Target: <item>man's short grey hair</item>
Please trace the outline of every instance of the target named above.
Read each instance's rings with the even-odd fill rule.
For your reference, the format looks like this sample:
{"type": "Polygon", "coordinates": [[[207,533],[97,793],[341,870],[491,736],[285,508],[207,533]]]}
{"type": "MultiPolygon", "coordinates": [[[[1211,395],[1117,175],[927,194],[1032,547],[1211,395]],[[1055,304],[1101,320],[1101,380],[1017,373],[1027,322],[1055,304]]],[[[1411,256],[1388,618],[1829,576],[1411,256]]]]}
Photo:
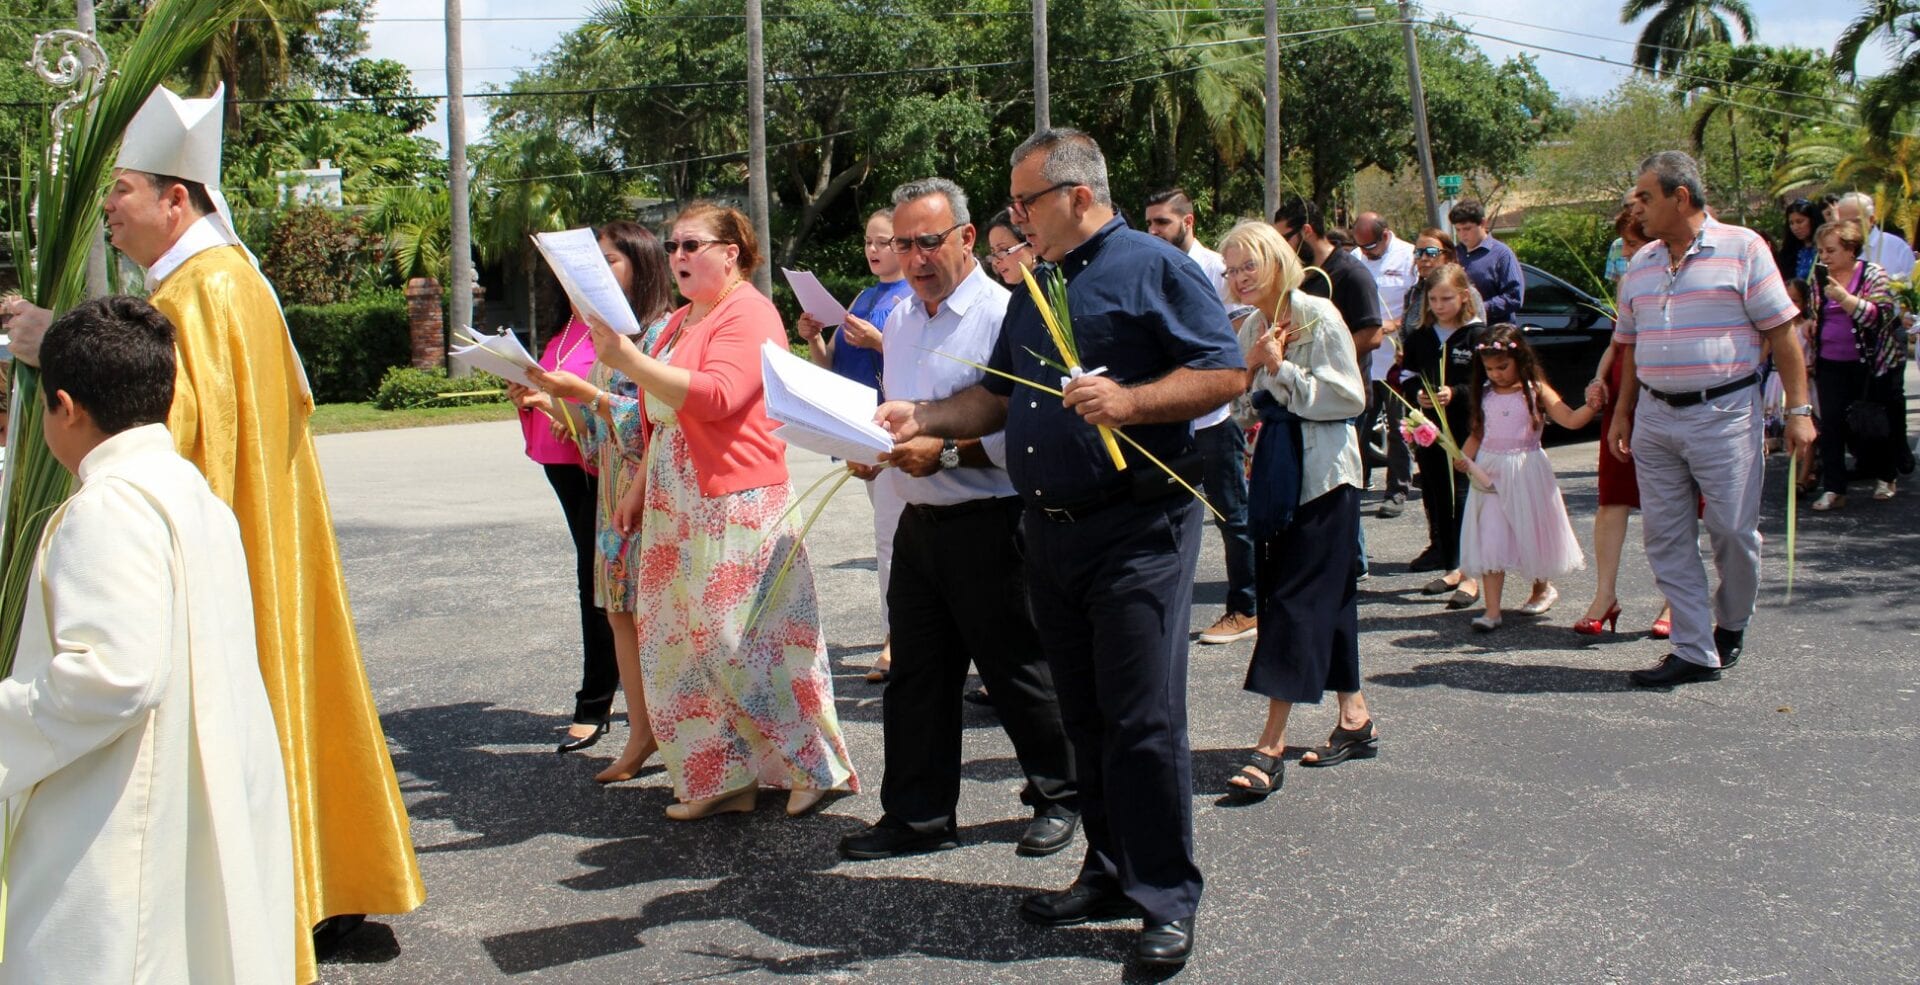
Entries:
{"type": "Polygon", "coordinates": [[[1017,167],[1030,156],[1040,152],[1047,155],[1041,170],[1041,177],[1050,184],[1065,182],[1089,187],[1096,203],[1111,208],[1113,204],[1109,188],[1106,162],[1097,142],[1088,134],[1070,127],[1037,131],[1017,148],[1011,158],[1011,165],[1017,167]]]}
{"type": "Polygon", "coordinates": [[[1852,204],[1857,208],[1863,218],[1870,220],[1875,217],[1875,204],[1872,196],[1862,192],[1854,191],[1841,195],[1837,204],[1852,204]]]}
{"type": "Polygon", "coordinates": [[[1692,157],[1680,151],[1664,151],[1653,154],[1642,161],[1638,170],[1639,174],[1653,173],[1665,194],[1670,198],[1678,188],[1685,188],[1689,191],[1692,204],[1698,208],[1706,208],[1706,197],[1700,167],[1692,157]]]}
{"type": "Polygon", "coordinates": [[[943,196],[949,205],[953,219],[958,224],[971,223],[967,195],[957,184],[947,179],[936,177],[930,177],[901,184],[892,192],[892,202],[896,208],[921,198],[937,195],[943,196]]]}

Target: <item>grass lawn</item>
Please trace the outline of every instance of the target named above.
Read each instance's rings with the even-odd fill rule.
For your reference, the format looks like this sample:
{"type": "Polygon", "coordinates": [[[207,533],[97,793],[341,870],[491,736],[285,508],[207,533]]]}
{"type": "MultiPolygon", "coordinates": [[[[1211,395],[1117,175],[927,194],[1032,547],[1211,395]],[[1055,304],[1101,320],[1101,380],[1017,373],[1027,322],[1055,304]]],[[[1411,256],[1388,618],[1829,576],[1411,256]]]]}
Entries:
{"type": "Polygon", "coordinates": [[[311,420],[312,432],[317,435],[387,429],[420,427],[477,422],[511,420],[517,415],[510,402],[472,406],[420,408],[390,411],[377,409],[371,402],[322,404],[317,406],[311,420]]]}

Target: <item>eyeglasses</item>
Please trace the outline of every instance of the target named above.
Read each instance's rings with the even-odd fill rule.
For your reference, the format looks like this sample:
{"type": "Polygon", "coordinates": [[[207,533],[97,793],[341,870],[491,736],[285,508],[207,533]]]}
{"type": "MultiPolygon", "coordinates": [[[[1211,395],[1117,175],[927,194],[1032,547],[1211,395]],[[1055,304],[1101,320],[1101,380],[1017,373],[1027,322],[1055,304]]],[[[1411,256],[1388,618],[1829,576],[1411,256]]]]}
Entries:
{"type": "Polygon", "coordinates": [[[1254,274],[1258,269],[1258,261],[1250,260],[1241,265],[1223,270],[1223,279],[1230,280],[1237,276],[1254,274]]]}
{"type": "Polygon", "coordinates": [[[1014,196],[1008,200],[1006,207],[1012,218],[1021,219],[1025,218],[1032,205],[1045,196],[1061,189],[1074,187],[1077,183],[1070,181],[1062,181],[1038,192],[1025,196],[1014,196]]]}
{"type": "Polygon", "coordinates": [[[1417,257],[1436,258],[1442,256],[1444,252],[1442,247],[1417,247],[1414,252],[1417,257]]]}
{"type": "Polygon", "coordinates": [[[967,223],[958,223],[941,232],[933,234],[924,234],[912,237],[894,237],[887,242],[890,248],[895,254],[908,254],[917,246],[921,251],[930,253],[940,248],[950,234],[967,223]]]}
{"type": "Polygon", "coordinates": [[[1029,242],[1020,242],[1003,249],[991,251],[987,256],[991,261],[998,262],[1006,260],[1013,254],[1030,246],[1029,242]]]}
{"type": "Polygon", "coordinates": [[[725,242],[720,240],[706,240],[690,238],[684,241],[666,240],[663,244],[666,253],[670,256],[674,255],[676,251],[683,252],[689,256],[708,246],[725,242]]]}

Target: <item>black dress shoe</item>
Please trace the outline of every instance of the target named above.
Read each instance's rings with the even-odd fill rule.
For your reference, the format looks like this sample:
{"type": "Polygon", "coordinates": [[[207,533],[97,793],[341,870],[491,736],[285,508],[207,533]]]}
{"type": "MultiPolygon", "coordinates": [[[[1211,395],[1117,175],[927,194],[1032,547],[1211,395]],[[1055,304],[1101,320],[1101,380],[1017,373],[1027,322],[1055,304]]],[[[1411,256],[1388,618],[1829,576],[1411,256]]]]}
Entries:
{"type": "Polygon", "coordinates": [[[1078,826],[1078,815],[1053,816],[1036,816],[1025,830],[1016,847],[1016,854],[1029,857],[1043,857],[1056,853],[1071,843],[1078,826]]]}
{"type": "Polygon", "coordinates": [[[1657,665],[1649,669],[1634,671],[1629,674],[1630,683],[1640,687],[1671,687],[1690,683],[1720,680],[1721,670],[1689,662],[1675,654],[1669,654],[1657,665]]]}
{"type": "Polygon", "coordinates": [[[1713,631],[1713,637],[1720,660],[1722,669],[1729,668],[1737,664],[1742,654],[1744,631],[1728,630],[1716,627],[1713,631]]]}
{"type": "Polygon", "coordinates": [[[1412,572],[1443,571],[1446,567],[1439,558],[1436,552],[1430,548],[1418,555],[1408,563],[1407,571],[1412,572]]]}
{"type": "Polygon", "coordinates": [[[1142,963],[1152,965],[1176,966],[1185,964],[1191,951],[1194,935],[1194,918],[1188,917],[1171,923],[1144,926],[1135,948],[1135,956],[1142,963]]]}
{"type": "Polygon", "coordinates": [[[602,721],[596,725],[594,731],[584,737],[575,737],[571,735],[558,744],[557,753],[564,754],[585,749],[594,745],[610,730],[610,722],[602,721]]]}
{"type": "Polygon", "coordinates": [[[1063,891],[1037,894],[1027,897],[1019,908],[1019,915],[1027,922],[1050,927],[1072,926],[1091,921],[1136,918],[1143,914],[1138,905],[1115,888],[1103,889],[1077,881],[1063,891]]]}
{"type": "Polygon", "coordinates": [[[993,700],[986,688],[982,686],[969,690],[962,695],[965,702],[990,709],[995,707],[993,700]]]}
{"type": "Polygon", "coordinates": [[[958,847],[957,837],[951,832],[923,834],[884,818],[863,831],[843,838],[838,845],[841,856],[850,860],[874,860],[954,849],[958,847]]]}

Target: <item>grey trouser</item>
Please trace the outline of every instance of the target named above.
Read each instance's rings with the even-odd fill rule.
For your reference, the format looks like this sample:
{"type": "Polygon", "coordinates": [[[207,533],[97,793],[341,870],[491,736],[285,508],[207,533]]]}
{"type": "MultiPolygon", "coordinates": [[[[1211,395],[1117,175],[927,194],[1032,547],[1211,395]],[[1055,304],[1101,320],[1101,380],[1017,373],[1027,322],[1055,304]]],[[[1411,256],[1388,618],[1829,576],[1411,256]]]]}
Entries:
{"type": "Polygon", "coordinates": [[[1672,652],[1687,661],[1712,668],[1721,665],[1711,633],[1714,627],[1743,632],[1755,611],[1760,570],[1761,539],[1757,526],[1764,476],[1761,388],[1754,386],[1693,406],[1676,408],[1649,394],[1641,394],[1636,406],[1631,446],[1640,491],[1645,551],[1657,585],[1672,608],[1672,652]],[[1720,584],[1711,594],[1699,547],[1696,496],[1704,497],[1704,519],[1720,584]]]}

